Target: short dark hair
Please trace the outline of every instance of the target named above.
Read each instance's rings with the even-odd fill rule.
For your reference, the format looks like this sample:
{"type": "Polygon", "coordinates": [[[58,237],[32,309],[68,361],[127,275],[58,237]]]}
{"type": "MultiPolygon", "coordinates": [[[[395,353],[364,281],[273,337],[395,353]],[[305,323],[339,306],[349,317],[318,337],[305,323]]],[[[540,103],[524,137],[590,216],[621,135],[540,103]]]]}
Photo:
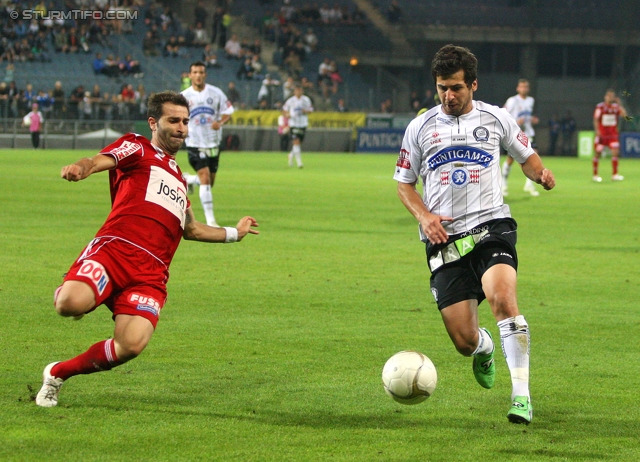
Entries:
{"type": "Polygon", "coordinates": [[[194,67],[204,67],[206,73],[206,65],[204,62],[200,61],[196,61],[192,63],[191,63],[189,67],[189,70],[191,73],[191,69],[194,67]]]}
{"type": "Polygon", "coordinates": [[[469,87],[477,78],[477,59],[473,53],[467,48],[450,44],[442,47],[435,55],[431,64],[431,70],[434,83],[437,81],[437,77],[449,77],[462,69],[464,72],[464,82],[469,87]]]}
{"type": "Polygon", "coordinates": [[[185,107],[189,112],[189,105],[187,100],[182,94],[171,91],[163,91],[165,92],[153,93],[148,99],[148,105],[147,116],[159,120],[163,114],[163,104],[168,103],[185,107]]]}

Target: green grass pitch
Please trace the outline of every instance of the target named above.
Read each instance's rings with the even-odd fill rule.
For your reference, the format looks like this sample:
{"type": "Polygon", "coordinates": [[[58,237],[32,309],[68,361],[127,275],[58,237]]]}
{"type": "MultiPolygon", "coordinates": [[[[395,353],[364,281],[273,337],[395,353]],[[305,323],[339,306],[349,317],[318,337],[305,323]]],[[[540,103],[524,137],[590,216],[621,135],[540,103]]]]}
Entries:
{"type": "MultiPolygon", "coordinates": [[[[289,169],[284,153],[223,153],[214,193],[216,217],[220,225],[231,226],[246,213],[258,219],[261,233],[232,246],[182,242],[172,266],[168,300],[152,342],[139,358],[110,372],[75,377],[63,384],[58,408],[41,409],[31,400],[41,385],[41,369],[51,361],[69,358],[113,334],[109,311],[103,307],[78,322],[56,316],[51,297],[62,276],[105,219],[110,206],[106,172],[74,185],[58,178],[61,167],[93,152],[0,150],[0,306],[3,317],[0,332],[0,461],[72,460],[83,461],[311,461],[590,460],[631,461],[640,459],[638,392],[640,388],[638,298],[640,290],[640,160],[621,160],[622,183],[609,182],[610,161],[602,161],[603,184],[592,183],[590,162],[578,159],[545,158],[557,179],[557,188],[534,199],[523,192],[524,177],[516,168],[511,172],[508,202],[519,225],[519,304],[530,325],[532,338],[531,381],[534,421],[528,428],[507,423],[511,381],[503,358],[498,355],[496,387],[485,391],[473,379],[470,359],[457,355],[446,333],[428,287],[429,275],[415,222],[399,201],[392,176],[397,155],[303,154],[305,169],[289,169]],[[412,348],[427,354],[438,368],[439,384],[432,398],[417,406],[399,406],[384,394],[380,376],[382,366],[393,353],[412,348]]],[[[499,332],[485,301],[480,308],[481,323],[497,338],[499,332]]],[[[197,219],[204,220],[197,193],[191,197],[197,219]]],[[[177,161],[189,172],[185,154],[181,151],[177,161]]]]}

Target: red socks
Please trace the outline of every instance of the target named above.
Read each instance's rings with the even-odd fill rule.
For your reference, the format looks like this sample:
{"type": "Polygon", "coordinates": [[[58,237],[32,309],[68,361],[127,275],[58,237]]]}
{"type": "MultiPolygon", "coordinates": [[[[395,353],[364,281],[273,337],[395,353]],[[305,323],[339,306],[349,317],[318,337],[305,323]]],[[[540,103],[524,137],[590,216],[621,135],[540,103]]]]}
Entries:
{"type": "Polygon", "coordinates": [[[594,157],[592,161],[593,169],[593,176],[598,176],[598,173],[599,159],[594,157]]]}
{"type": "Polygon", "coordinates": [[[617,175],[618,173],[618,157],[612,157],[612,173],[613,175],[617,175]]]}
{"type": "Polygon", "coordinates": [[[93,345],[85,352],[69,360],[58,363],[51,370],[51,375],[58,378],[65,380],[75,375],[86,374],[109,370],[121,364],[116,357],[114,339],[109,339],[97,343],[93,345]]]}

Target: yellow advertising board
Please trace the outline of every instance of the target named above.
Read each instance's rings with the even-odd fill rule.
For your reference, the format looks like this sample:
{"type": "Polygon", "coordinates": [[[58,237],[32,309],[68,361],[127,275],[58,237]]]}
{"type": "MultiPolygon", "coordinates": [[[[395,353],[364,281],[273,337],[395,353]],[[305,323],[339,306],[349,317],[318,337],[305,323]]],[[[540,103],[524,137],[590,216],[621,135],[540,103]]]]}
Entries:
{"type": "MultiPolygon", "coordinates": [[[[349,128],[364,127],[366,124],[366,113],[362,112],[349,112],[345,113],[335,112],[314,112],[309,115],[309,127],[314,128],[349,128]]],[[[239,110],[232,113],[230,124],[234,125],[276,127],[278,118],[281,112],[273,110],[266,111],[256,110],[239,110]]]]}

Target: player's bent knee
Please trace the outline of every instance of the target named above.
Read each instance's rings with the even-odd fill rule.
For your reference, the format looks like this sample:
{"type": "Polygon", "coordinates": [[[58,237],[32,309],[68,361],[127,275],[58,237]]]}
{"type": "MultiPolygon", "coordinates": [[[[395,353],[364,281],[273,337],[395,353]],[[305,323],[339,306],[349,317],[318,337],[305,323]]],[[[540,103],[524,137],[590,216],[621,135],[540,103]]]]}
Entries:
{"type": "Polygon", "coordinates": [[[77,281],[66,281],[56,292],[54,298],[54,306],[58,314],[62,316],[76,316],[85,313],[95,306],[95,297],[93,292],[87,284],[77,281]]]}
{"type": "Polygon", "coordinates": [[[119,361],[124,362],[128,361],[135,358],[141,354],[146,347],[148,343],[147,339],[140,338],[138,339],[128,339],[125,341],[120,341],[120,342],[116,340],[115,345],[116,351],[116,355],[119,361]]]}

